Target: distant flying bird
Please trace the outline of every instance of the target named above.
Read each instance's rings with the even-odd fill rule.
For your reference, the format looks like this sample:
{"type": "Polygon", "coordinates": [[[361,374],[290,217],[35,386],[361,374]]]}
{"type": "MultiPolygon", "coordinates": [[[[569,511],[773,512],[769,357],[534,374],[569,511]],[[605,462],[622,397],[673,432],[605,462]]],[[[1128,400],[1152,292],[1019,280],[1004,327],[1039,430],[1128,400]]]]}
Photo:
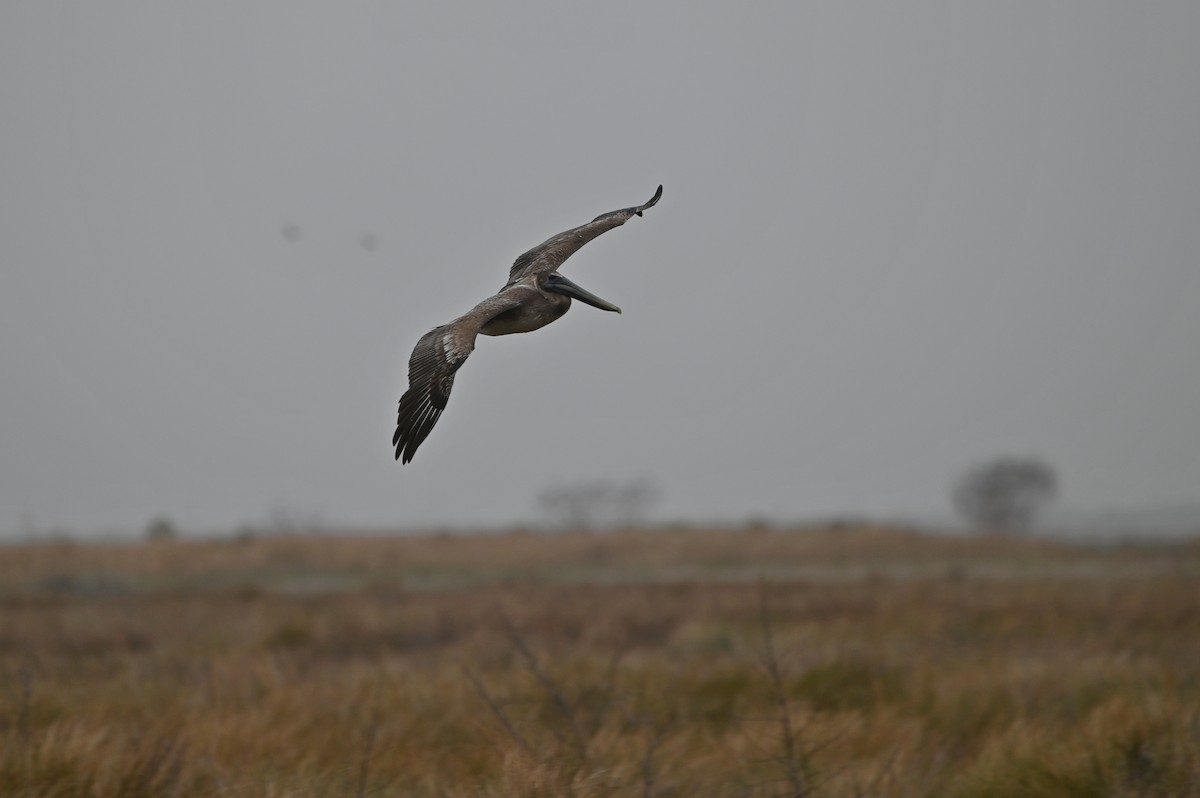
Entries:
{"type": "Polygon", "coordinates": [[[574,298],[600,309],[620,313],[620,308],[592,294],[558,273],[559,267],[586,243],[655,205],[663,194],[661,184],[650,200],[641,205],[604,214],[585,224],[554,236],[518,257],[511,268],[507,284],[497,293],[481,302],[465,314],[426,333],[416,344],[409,362],[409,387],[399,401],[397,427],[392,440],[396,458],[408,463],[434,427],[447,404],[456,373],[472,351],[478,334],[494,336],[528,332],[549,324],[565,314],[574,298]]]}

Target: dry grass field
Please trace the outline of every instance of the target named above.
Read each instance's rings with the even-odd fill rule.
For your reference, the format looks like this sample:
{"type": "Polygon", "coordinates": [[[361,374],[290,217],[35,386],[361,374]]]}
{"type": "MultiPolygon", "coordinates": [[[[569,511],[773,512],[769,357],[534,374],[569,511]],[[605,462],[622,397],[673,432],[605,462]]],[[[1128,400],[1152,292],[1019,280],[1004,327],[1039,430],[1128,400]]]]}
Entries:
{"type": "Polygon", "coordinates": [[[314,537],[111,545],[31,544],[0,548],[0,795],[125,798],[141,796],[897,796],[1200,796],[1200,546],[1090,549],[1031,542],[951,539],[875,527],[829,529],[632,531],[598,534],[399,538],[314,537]]]}

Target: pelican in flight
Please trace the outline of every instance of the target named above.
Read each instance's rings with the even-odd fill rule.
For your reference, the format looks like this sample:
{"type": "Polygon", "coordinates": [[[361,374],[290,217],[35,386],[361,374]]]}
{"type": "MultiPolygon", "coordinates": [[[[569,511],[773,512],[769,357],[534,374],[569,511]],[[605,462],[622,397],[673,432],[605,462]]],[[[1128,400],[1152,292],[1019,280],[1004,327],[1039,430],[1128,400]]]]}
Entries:
{"type": "Polygon", "coordinates": [[[559,267],[586,243],[655,205],[663,194],[661,184],[650,200],[641,205],[605,213],[588,223],[555,235],[517,258],[510,270],[508,281],[498,293],[484,300],[463,315],[426,333],[416,344],[409,362],[409,388],[399,400],[397,426],[392,440],[396,458],[408,463],[434,427],[447,404],[456,373],[473,350],[478,333],[493,336],[530,332],[549,324],[565,314],[574,298],[602,310],[620,313],[620,308],[594,295],[558,273],[559,267]]]}

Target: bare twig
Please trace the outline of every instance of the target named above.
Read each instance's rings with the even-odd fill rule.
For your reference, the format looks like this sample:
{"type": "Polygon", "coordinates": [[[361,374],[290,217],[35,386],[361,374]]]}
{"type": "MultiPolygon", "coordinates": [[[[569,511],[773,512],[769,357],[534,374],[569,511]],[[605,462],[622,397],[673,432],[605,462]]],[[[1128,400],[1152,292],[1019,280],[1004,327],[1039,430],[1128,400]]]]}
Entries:
{"type": "Polygon", "coordinates": [[[536,758],[534,750],[516,728],[508,716],[492,697],[478,677],[463,663],[459,660],[458,665],[466,677],[471,683],[476,693],[492,713],[501,726],[515,743],[527,754],[531,757],[536,758]]]}
{"type": "Polygon", "coordinates": [[[878,769],[867,785],[858,788],[856,795],[865,798],[869,796],[880,795],[889,792],[883,787],[886,779],[894,791],[897,786],[896,772],[895,768],[900,752],[899,748],[895,748],[890,752],[882,768],[878,769]]]}
{"type": "Polygon", "coordinates": [[[365,798],[369,774],[370,761],[375,743],[379,718],[379,700],[380,684],[377,682],[374,688],[371,703],[370,717],[365,735],[363,756],[360,763],[358,783],[356,793],[356,798],[365,798]]]}
{"type": "Polygon", "coordinates": [[[759,583],[760,603],[760,618],[764,641],[764,664],[768,673],[778,710],[783,753],[780,758],[784,765],[793,796],[804,796],[809,794],[807,767],[800,759],[797,736],[793,728],[788,703],[788,697],[783,681],[782,671],[776,651],[773,632],[767,600],[766,580],[760,577],[759,583]]]}
{"type": "Polygon", "coordinates": [[[552,703],[567,723],[572,732],[580,758],[585,764],[588,760],[587,739],[583,733],[575,713],[558,683],[544,670],[528,646],[524,638],[506,614],[504,614],[502,620],[510,640],[524,661],[526,665],[550,698],[552,703]]]}
{"type": "Polygon", "coordinates": [[[223,795],[228,794],[231,790],[231,786],[226,780],[221,777],[221,773],[215,761],[209,756],[200,756],[197,760],[219,794],[223,795]]]}
{"type": "Polygon", "coordinates": [[[22,741],[27,743],[31,736],[31,711],[33,675],[31,668],[27,667],[21,673],[21,697],[16,726],[18,735],[22,741]]]}
{"type": "Polygon", "coordinates": [[[611,706],[616,692],[616,683],[619,664],[629,650],[629,646],[623,646],[613,654],[608,664],[604,681],[596,707],[592,714],[590,726],[590,734],[592,738],[598,733],[611,706]]]}
{"type": "Polygon", "coordinates": [[[647,738],[645,751],[641,765],[644,798],[653,798],[655,791],[654,755],[661,741],[661,735],[657,728],[651,727],[647,738]]]}

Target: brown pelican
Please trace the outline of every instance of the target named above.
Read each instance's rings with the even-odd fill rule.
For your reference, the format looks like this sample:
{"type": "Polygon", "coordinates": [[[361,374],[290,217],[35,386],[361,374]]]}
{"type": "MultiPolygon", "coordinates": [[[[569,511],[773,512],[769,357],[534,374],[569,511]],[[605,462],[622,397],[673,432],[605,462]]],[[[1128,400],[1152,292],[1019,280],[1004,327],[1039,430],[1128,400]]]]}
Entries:
{"type": "Polygon", "coordinates": [[[574,298],[600,309],[620,313],[620,308],[596,296],[559,274],[557,270],[568,258],[588,242],[605,232],[621,225],[657,203],[663,193],[661,184],[651,199],[644,204],[603,214],[588,223],[556,235],[518,257],[511,268],[507,283],[498,293],[481,302],[465,314],[426,333],[416,344],[409,362],[409,387],[399,401],[397,427],[392,440],[396,458],[408,463],[436,424],[448,401],[455,375],[473,349],[478,333],[494,336],[533,331],[551,323],[565,314],[574,298]]]}

